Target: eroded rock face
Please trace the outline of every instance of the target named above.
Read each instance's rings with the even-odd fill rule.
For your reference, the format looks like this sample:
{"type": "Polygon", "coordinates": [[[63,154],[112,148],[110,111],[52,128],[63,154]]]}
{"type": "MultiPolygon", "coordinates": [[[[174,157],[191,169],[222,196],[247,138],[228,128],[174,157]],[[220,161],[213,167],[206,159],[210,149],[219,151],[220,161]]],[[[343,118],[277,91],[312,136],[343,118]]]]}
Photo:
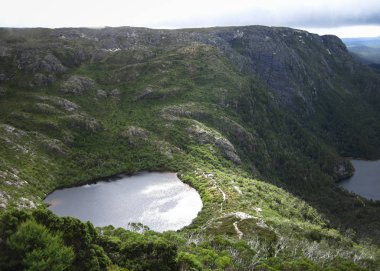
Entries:
{"type": "Polygon", "coordinates": [[[72,112],[80,108],[79,105],[64,98],[57,97],[51,96],[39,96],[36,98],[38,98],[43,101],[48,101],[61,108],[65,110],[65,111],[72,112]]]}
{"type": "Polygon", "coordinates": [[[87,77],[74,75],[64,82],[59,90],[60,92],[68,94],[80,95],[88,91],[92,90],[95,86],[95,82],[91,79],[87,77]]]}
{"type": "Polygon", "coordinates": [[[55,79],[54,75],[51,74],[47,75],[40,73],[36,73],[38,74],[35,74],[32,82],[31,85],[37,87],[45,87],[54,83],[56,79],[55,79]]]}
{"type": "Polygon", "coordinates": [[[254,152],[256,151],[257,143],[255,137],[242,126],[238,123],[228,118],[223,117],[220,121],[221,125],[218,128],[231,139],[233,138],[235,141],[239,142],[240,146],[246,149],[250,152],[254,152]]]}
{"type": "Polygon", "coordinates": [[[46,103],[35,103],[32,108],[30,108],[29,112],[34,112],[44,114],[57,114],[61,112],[58,109],[51,105],[46,103]]]}
{"type": "Polygon", "coordinates": [[[193,138],[201,144],[213,144],[220,150],[224,157],[228,159],[237,164],[241,163],[240,157],[238,156],[234,147],[230,141],[224,137],[218,132],[198,122],[187,128],[188,135],[193,138]]]}
{"type": "Polygon", "coordinates": [[[187,104],[174,105],[168,106],[163,108],[161,112],[163,118],[170,120],[175,120],[180,118],[181,117],[189,117],[207,115],[207,113],[196,109],[195,107],[194,109],[194,103],[189,103],[187,104]]]}
{"type": "Polygon", "coordinates": [[[118,98],[119,97],[121,93],[119,89],[114,89],[110,91],[109,96],[114,98],[118,98]]]}
{"type": "Polygon", "coordinates": [[[30,199],[23,197],[21,197],[18,201],[17,208],[22,209],[32,209],[37,207],[37,205],[30,199]]]}
{"type": "Polygon", "coordinates": [[[150,86],[146,87],[135,99],[136,100],[141,100],[145,98],[150,96],[151,94],[155,92],[155,90],[150,86]]]}
{"type": "Polygon", "coordinates": [[[67,111],[71,112],[74,111],[79,108],[79,105],[76,104],[66,99],[61,98],[56,100],[57,104],[67,111]]]}
{"type": "Polygon", "coordinates": [[[0,129],[1,129],[9,135],[10,135],[16,138],[19,138],[27,135],[28,134],[24,131],[20,129],[18,129],[10,125],[6,124],[0,124],[0,129]]]}
{"type": "Polygon", "coordinates": [[[137,146],[143,144],[147,141],[148,141],[149,135],[150,133],[146,130],[140,127],[135,126],[131,126],[121,133],[121,135],[122,137],[127,139],[129,144],[133,146],[137,146]]]}
{"type": "Polygon", "coordinates": [[[44,149],[50,153],[52,153],[60,155],[65,155],[67,151],[66,148],[66,147],[60,140],[48,138],[49,137],[46,137],[41,140],[41,145],[44,149]]]}
{"type": "Polygon", "coordinates": [[[40,68],[45,71],[48,72],[58,73],[62,73],[66,71],[66,69],[61,63],[59,59],[58,59],[54,56],[50,54],[48,54],[41,60],[40,64],[40,68]]]}
{"type": "Polygon", "coordinates": [[[107,98],[108,95],[107,92],[101,89],[99,89],[98,91],[97,89],[96,97],[99,98],[107,98]]]}
{"type": "Polygon", "coordinates": [[[33,50],[23,50],[19,56],[17,62],[19,70],[24,70],[30,73],[36,73],[36,72],[60,74],[66,71],[66,67],[64,67],[58,58],[51,54],[44,55],[42,56],[37,52],[33,50]]]}
{"type": "Polygon", "coordinates": [[[98,91],[97,89],[96,97],[100,99],[108,98],[112,98],[117,99],[120,97],[121,91],[118,89],[114,89],[110,91],[107,91],[100,89],[98,91]]]}
{"type": "Polygon", "coordinates": [[[28,184],[28,182],[20,178],[16,173],[19,173],[17,172],[13,172],[9,170],[3,170],[5,171],[0,171],[0,180],[5,184],[8,186],[12,186],[18,188],[20,188],[28,184]]]}
{"type": "Polygon", "coordinates": [[[82,129],[93,132],[98,132],[102,130],[103,130],[103,126],[95,119],[91,117],[79,114],[74,114],[63,118],[66,122],[69,127],[76,129],[82,129]]]}

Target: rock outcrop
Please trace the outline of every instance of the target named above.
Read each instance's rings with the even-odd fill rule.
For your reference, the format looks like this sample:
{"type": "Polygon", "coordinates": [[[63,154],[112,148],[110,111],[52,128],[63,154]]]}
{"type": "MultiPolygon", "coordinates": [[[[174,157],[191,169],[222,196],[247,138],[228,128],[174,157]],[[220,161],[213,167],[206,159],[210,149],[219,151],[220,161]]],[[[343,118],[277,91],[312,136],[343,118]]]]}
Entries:
{"type": "Polygon", "coordinates": [[[224,157],[228,159],[237,164],[241,163],[240,157],[238,156],[234,147],[228,139],[224,137],[218,132],[208,127],[201,123],[197,122],[192,125],[187,129],[189,136],[195,139],[198,143],[203,144],[212,144],[216,146],[220,150],[224,157]]]}
{"type": "Polygon", "coordinates": [[[137,146],[143,144],[148,141],[149,135],[150,133],[146,130],[140,127],[135,126],[131,126],[121,133],[121,137],[127,139],[128,143],[133,146],[137,146]]]}
{"type": "Polygon", "coordinates": [[[54,83],[56,80],[55,76],[51,74],[47,75],[40,73],[36,73],[33,78],[31,85],[35,87],[45,87],[54,83]]]}
{"type": "Polygon", "coordinates": [[[56,74],[62,73],[66,71],[66,67],[64,67],[58,58],[51,54],[41,55],[38,51],[31,49],[27,50],[23,50],[18,57],[17,61],[19,69],[24,70],[29,73],[43,72],[44,73],[52,73],[56,74]]]}
{"type": "Polygon", "coordinates": [[[81,95],[88,91],[92,90],[95,86],[95,82],[91,79],[87,77],[73,75],[75,76],[72,76],[64,82],[59,90],[61,92],[67,94],[81,95]]]}
{"type": "Polygon", "coordinates": [[[72,112],[80,108],[79,105],[64,98],[52,96],[38,96],[36,97],[42,101],[48,101],[59,107],[64,110],[68,112],[72,112]]]}
{"type": "Polygon", "coordinates": [[[94,118],[80,114],[75,114],[67,116],[61,118],[66,122],[69,127],[76,129],[81,129],[92,132],[98,132],[102,130],[103,130],[103,126],[94,118]]]}

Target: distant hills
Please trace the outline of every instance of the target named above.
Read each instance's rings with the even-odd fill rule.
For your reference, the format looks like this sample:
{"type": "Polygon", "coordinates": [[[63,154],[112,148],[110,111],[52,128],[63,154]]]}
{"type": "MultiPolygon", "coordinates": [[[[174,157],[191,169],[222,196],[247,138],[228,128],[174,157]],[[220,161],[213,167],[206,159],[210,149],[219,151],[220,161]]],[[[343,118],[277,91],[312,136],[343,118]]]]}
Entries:
{"type": "Polygon", "coordinates": [[[380,71],[380,37],[376,37],[374,38],[346,38],[342,39],[346,45],[348,49],[357,59],[366,64],[380,71]]]}

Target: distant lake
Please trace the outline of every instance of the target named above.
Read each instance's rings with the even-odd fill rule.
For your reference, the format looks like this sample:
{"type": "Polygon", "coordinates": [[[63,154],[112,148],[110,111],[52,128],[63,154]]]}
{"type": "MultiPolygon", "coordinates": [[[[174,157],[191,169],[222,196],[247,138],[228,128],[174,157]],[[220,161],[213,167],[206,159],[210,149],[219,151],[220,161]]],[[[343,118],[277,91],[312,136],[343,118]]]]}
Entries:
{"type": "Polygon", "coordinates": [[[341,186],[348,190],[366,198],[376,200],[380,200],[380,160],[376,161],[356,160],[351,161],[355,168],[355,174],[350,178],[341,182],[341,186]]]}
{"type": "Polygon", "coordinates": [[[112,225],[115,227],[120,227],[129,228],[127,223],[134,222],[139,222],[147,226],[152,230],[160,232],[168,230],[177,230],[189,225],[196,216],[202,207],[202,201],[197,191],[177,178],[175,173],[144,172],[131,176],[123,176],[116,180],[108,181],[101,181],[95,184],[85,185],[78,187],[57,190],[50,194],[44,201],[50,204],[49,209],[59,216],[70,216],[75,217],[83,221],[90,221],[96,226],[103,226],[112,225]]]}

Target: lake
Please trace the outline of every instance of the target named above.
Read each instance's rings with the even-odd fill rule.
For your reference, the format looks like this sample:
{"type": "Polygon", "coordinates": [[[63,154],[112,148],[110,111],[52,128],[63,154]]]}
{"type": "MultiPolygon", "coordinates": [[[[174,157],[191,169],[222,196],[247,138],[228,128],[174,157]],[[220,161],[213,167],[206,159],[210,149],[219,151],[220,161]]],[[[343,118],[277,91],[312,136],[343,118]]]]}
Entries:
{"type": "Polygon", "coordinates": [[[355,174],[350,178],[341,182],[340,181],[340,185],[346,189],[368,199],[380,200],[380,160],[376,161],[356,160],[351,161],[355,168],[355,174]]]}
{"type": "Polygon", "coordinates": [[[175,173],[143,172],[132,176],[122,176],[116,180],[101,181],[94,184],[89,184],[77,187],[56,190],[45,198],[45,202],[50,204],[49,209],[59,216],[68,216],[75,217],[83,221],[90,221],[96,226],[103,226],[112,225],[115,227],[129,228],[128,224],[131,222],[141,223],[147,226],[152,230],[160,232],[168,230],[177,230],[189,225],[196,216],[202,207],[202,201],[197,191],[181,181],[175,173]]]}

